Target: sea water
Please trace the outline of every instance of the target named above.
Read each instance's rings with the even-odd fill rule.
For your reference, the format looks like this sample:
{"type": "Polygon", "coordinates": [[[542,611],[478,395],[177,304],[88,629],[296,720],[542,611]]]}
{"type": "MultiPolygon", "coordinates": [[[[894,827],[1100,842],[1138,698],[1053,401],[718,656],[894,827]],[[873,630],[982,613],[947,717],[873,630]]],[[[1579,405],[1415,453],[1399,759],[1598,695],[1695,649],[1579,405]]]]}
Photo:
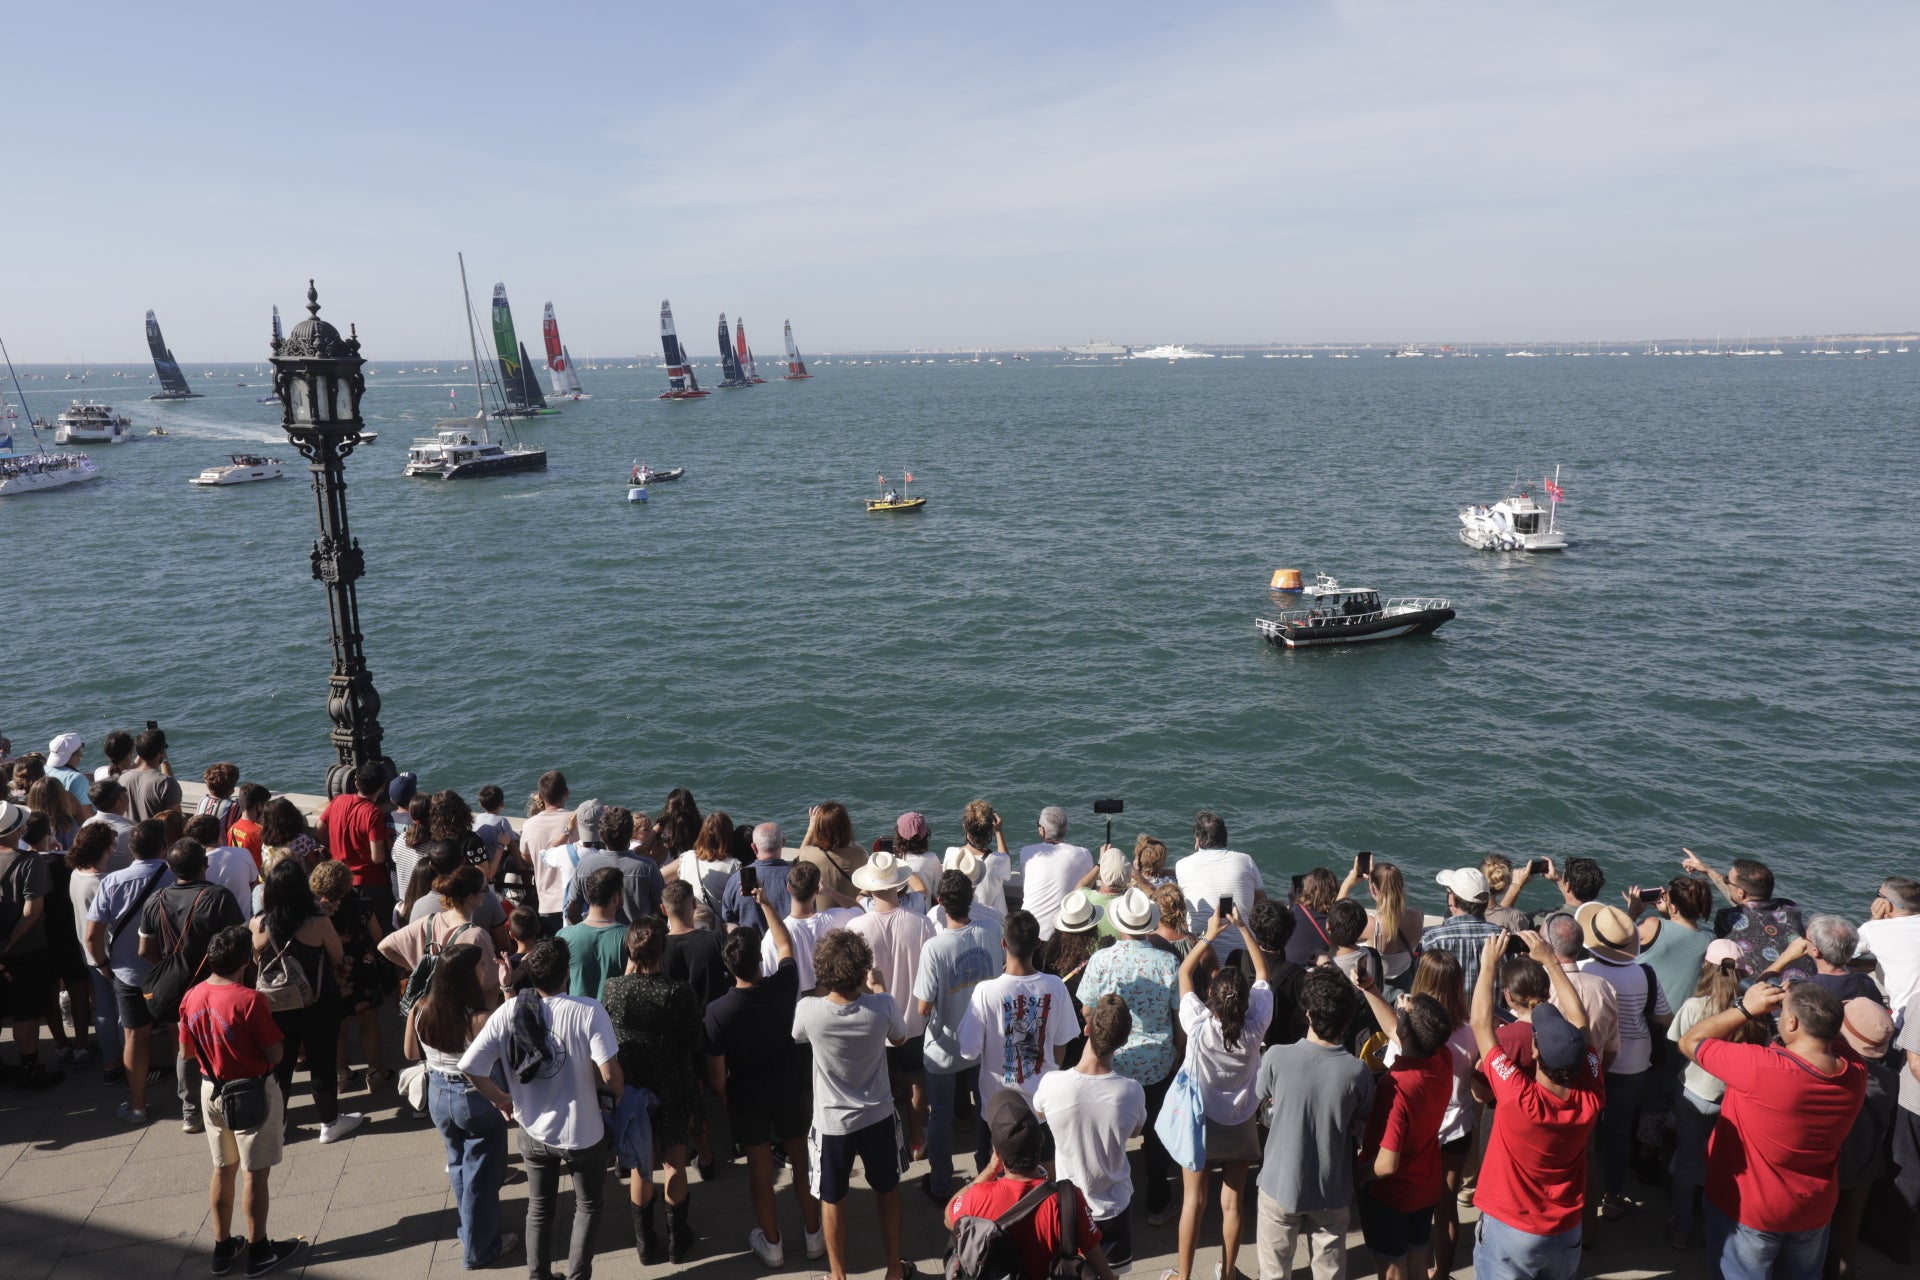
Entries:
{"type": "MultiPolygon", "coordinates": [[[[848,364],[830,356],[814,377],[667,404],[656,367],[585,370],[590,399],[519,428],[552,456],[546,473],[452,483],[401,478],[407,441],[445,414],[450,385],[472,412],[471,375],[382,372],[370,377],[364,413],[381,438],[349,461],[352,528],[367,556],[361,615],[390,755],[430,788],[502,784],[516,807],[542,769],[563,767],[576,795],[652,809],[678,784],[740,821],[779,820],[797,840],[810,802],[844,800],[866,840],[911,808],[954,844],[967,800],[990,797],[1020,843],[1044,804],[1064,805],[1078,840],[1099,842],[1092,800],[1124,798],[1116,842],[1148,830],[1183,852],[1197,808],[1216,809],[1275,886],[1316,864],[1342,870],[1362,847],[1407,867],[1417,903],[1437,907],[1432,872],[1482,856],[1597,855],[1615,887],[1665,881],[1688,845],[1716,864],[1751,855],[1775,865],[1785,894],[1860,918],[1883,872],[1915,872],[1920,531],[1920,357],[1389,359],[1352,359],[848,364]],[[1293,653],[1265,646],[1253,627],[1274,568],[1330,571],[1348,585],[1449,598],[1460,615],[1434,637],[1293,653]],[[1571,550],[1534,558],[1476,552],[1458,542],[1456,510],[1558,466],[1571,550]],[[866,515],[861,501],[910,470],[929,505],[916,515],[866,515]],[[630,505],[625,481],[636,459],[688,472],[630,505]]],[[[315,790],[328,762],[326,598],[308,570],[316,514],[305,471],[250,369],[229,369],[188,403],[148,403],[144,378],[28,382],[33,409],[51,418],[71,393],[99,396],[169,437],[93,449],[106,478],[85,488],[0,501],[7,665],[0,725],[23,751],[68,728],[88,737],[158,719],[183,773],[222,758],[281,789],[315,790]],[[187,478],[235,451],[265,451],[287,463],[288,479],[227,489],[191,489],[187,478]]]]}

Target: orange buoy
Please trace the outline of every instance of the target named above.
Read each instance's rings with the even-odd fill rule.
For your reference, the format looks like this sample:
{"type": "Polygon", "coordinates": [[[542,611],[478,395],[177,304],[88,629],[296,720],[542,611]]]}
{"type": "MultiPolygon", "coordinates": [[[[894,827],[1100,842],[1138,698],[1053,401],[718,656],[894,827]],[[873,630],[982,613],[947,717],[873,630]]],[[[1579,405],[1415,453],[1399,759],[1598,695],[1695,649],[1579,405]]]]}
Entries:
{"type": "Polygon", "coordinates": [[[1269,589],[1274,592],[1293,593],[1297,594],[1303,591],[1302,572],[1295,567],[1274,570],[1269,589]]]}

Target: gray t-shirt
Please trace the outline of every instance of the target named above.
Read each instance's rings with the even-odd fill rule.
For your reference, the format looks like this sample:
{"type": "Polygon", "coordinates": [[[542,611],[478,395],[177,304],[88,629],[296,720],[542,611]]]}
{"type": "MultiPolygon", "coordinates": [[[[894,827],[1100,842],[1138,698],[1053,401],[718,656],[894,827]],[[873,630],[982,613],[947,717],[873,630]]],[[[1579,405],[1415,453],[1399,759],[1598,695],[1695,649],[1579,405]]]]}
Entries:
{"type": "Polygon", "coordinates": [[[1354,1199],[1353,1164],[1372,1107],[1375,1086],[1367,1067],[1346,1050],[1302,1040],[1269,1048],[1262,1059],[1255,1088],[1258,1099],[1272,1101],[1270,1131],[1257,1187],[1288,1212],[1306,1212],[1344,1208],[1354,1199]]]}
{"type": "Polygon", "coordinates": [[[156,769],[133,769],[121,774],[117,780],[127,789],[130,799],[130,816],[136,823],[150,818],[163,811],[180,806],[182,793],[177,779],[156,769]]]}
{"type": "Polygon", "coordinates": [[[585,889],[587,879],[597,870],[609,867],[620,872],[623,879],[623,891],[618,917],[625,924],[658,913],[666,882],[652,858],[637,853],[593,848],[584,850],[573,873],[568,894],[567,907],[569,914],[576,912],[584,918],[587,908],[585,889]]]}
{"type": "Polygon", "coordinates": [[[793,1040],[813,1045],[813,1129],[822,1135],[849,1135],[892,1117],[893,1105],[885,1050],[890,1039],[904,1040],[907,1028],[898,1006],[890,995],[867,992],[849,1004],[837,1004],[822,996],[800,1000],[794,1015],[793,1040]]]}
{"type": "Polygon", "coordinates": [[[934,1005],[925,1027],[925,1068],[937,1074],[953,1074],[971,1064],[960,1050],[959,1029],[976,985],[997,975],[1002,968],[999,925],[971,921],[958,931],[944,926],[923,946],[911,997],[934,1005]]]}

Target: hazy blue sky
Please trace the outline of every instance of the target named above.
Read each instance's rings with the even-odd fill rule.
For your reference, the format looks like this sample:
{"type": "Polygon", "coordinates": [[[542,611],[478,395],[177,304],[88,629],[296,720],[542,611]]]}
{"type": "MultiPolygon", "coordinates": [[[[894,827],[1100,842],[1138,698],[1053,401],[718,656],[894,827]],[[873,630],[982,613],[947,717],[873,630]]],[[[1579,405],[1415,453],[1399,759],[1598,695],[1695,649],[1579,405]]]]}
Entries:
{"type": "Polygon", "coordinates": [[[1083,342],[1563,338],[1885,330],[1920,324],[1918,8],[1910,5],[1314,4],[489,4],[47,4],[10,6],[0,329],[19,360],[143,359],[142,312],[154,306],[185,364],[260,356],[271,302],[293,309],[312,274],[335,321],[355,321],[376,359],[464,349],[454,251],[464,249],[478,300],[504,279],[526,335],[551,298],[576,356],[655,351],[657,302],[666,295],[702,352],[717,311],[744,314],[762,352],[790,315],[807,349],[1083,342]]]}

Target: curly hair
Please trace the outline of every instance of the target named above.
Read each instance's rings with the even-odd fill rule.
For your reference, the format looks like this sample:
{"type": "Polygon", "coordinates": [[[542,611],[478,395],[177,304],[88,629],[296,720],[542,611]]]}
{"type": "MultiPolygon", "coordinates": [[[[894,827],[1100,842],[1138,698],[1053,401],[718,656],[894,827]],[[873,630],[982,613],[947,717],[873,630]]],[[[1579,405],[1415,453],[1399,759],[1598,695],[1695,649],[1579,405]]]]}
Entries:
{"type": "Polygon", "coordinates": [[[1209,1011],[1220,1027],[1224,1043],[1229,1050],[1238,1050],[1249,1007],[1250,980],[1237,966],[1227,965],[1216,970],[1208,986],[1206,1003],[1209,1011]]]}
{"type": "Polygon", "coordinates": [[[1317,967],[1307,971],[1301,985],[1300,1004],[1313,1034],[1323,1041],[1338,1043],[1342,1040],[1357,1011],[1359,996],[1351,982],[1336,969],[1317,967]]]}
{"type": "Polygon", "coordinates": [[[203,780],[209,794],[218,799],[223,799],[231,796],[240,778],[240,769],[230,762],[220,762],[207,767],[203,774],[203,780]]]}
{"type": "Polygon", "coordinates": [[[817,982],[822,989],[844,996],[855,996],[862,987],[873,962],[871,949],[863,937],[846,929],[836,929],[827,933],[819,942],[815,950],[814,962],[817,982]]]}
{"type": "Polygon", "coordinates": [[[345,863],[329,859],[321,862],[313,868],[308,877],[310,889],[317,897],[337,902],[345,898],[352,887],[351,872],[345,863]]]}
{"type": "Polygon", "coordinates": [[[1137,838],[1134,853],[1135,868],[1140,875],[1150,880],[1165,875],[1168,847],[1164,842],[1145,833],[1140,833],[1137,838]]]}
{"type": "Polygon", "coordinates": [[[113,851],[117,839],[113,828],[104,823],[90,823],[80,826],[72,847],[65,856],[66,865],[73,870],[89,869],[102,865],[113,851]]]}
{"type": "Polygon", "coordinates": [[[993,807],[984,799],[975,799],[966,806],[961,819],[962,830],[969,845],[979,850],[991,850],[994,834],[993,824],[995,815],[993,807]]]}
{"type": "Polygon", "coordinates": [[[1324,916],[1331,908],[1338,895],[1339,881],[1330,870],[1323,867],[1314,867],[1303,876],[1298,903],[1308,910],[1324,916]]]}
{"type": "Polygon", "coordinates": [[[457,845],[473,832],[473,815],[466,801],[457,791],[447,789],[435,793],[431,798],[428,825],[432,840],[453,842],[457,845]]]}
{"type": "Polygon", "coordinates": [[[289,847],[295,839],[309,832],[305,816],[295,804],[283,796],[269,802],[261,821],[262,830],[261,837],[264,846],[289,847]]]}
{"type": "Polygon", "coordinates": [[[1351,947],[1357,945],[1366,928],[1367,916],[1365,909],[1357,902],[1349,898],[1336,901],[1327,913],[1326,927],[1328,942],[1337,947],[1351,947]]]}
{"type": "Polygon", "coordinates": [[[1283,954],[1297,925],[1293,912],[1284,904],[1270,899],[1261,899],[1253,903],[1249,915],[1249,926],[1256,944],[1271,956],[1279,956],[1283,954]]]}
{"type": "Polygon", "coordinates": [[[1110,992],[1101,996],[1087,1018],[1085,1032],[1099,1057],[1108,1058],[1126,1043],[1132,1032],[1132,1015],[1125,1002],[1118,994],[1110,992]]]}

